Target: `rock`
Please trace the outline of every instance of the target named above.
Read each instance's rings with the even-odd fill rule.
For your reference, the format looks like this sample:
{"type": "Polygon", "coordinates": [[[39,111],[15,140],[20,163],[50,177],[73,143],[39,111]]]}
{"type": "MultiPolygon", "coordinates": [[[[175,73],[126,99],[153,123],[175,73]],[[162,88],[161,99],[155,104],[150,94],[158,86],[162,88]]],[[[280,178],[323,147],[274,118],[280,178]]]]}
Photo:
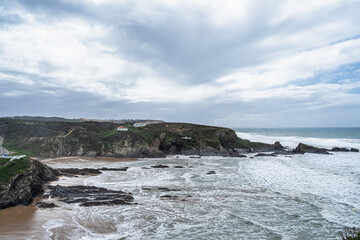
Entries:
{"type": "Polygon", "coordinates": [[[97,175],[101,173],[102,172],[98,169],[85,168],[81,169],[73,168],[62,168],[57,170],[61,171],[59,172],[63,174],[82,175],[93,175],[91,174],[97,175]]]}
{"type": "Polygon", "coordinates": [[[273,157],[278,155],[275,153],[265,154],[267,153],[259,153],[255,155],[255,157],[268,156],[272,156],[273,157]]]}
{"type": "Polygon", "coordinates": [[[163,195],[159,197],[162,199],[167,199],[176,200],[180,198],[178,196],[168,195],[163,195]]]}
{"type": "Polygon", "coordinates": [[[182,166],[174,166],[174,168],[185,168],[182,166]]]}
{"type": "Polygon", "coordinates": [[[353,148],[351,148],[350,151],[353,152],[359,152],[359,149],[353,148]]]}
{"type": "Polygon", "coordinates": [[[216,172],[214,171],[211,171],[207,172],[207,175],[216,174],[216,172]]]}
{"type": "Polygon", "coordinates": [[[169,166],[160,164],[161,165],[150,166],[153,168],[169,168],[169,166]]]}
{"type": "Polygon", "coordinates": [[[73,168],[64,168],[58,169],[61,174],[81,175],[96,175],[101,174],[101,171],[127,171],[128,167],[118,168],[110,168],[102,167],[104,168],[97,169],[85,168],[81,169],[73,168]]]}
{"type": "Polygon", "coordinates": [[[201,156],[191,156],[188,158],[201,158],[201,156]]]}
{"type": "Polygon", "coordinates": [[[297,147],[292,151],[297,154],[311,153],[320,154],[324,154],[328,155],[330,154],[327,150],[323,148],[319,148],[304,144],[303,143],[299,143],[297,147]]]}
{"type": "Polygon", "coordinates": [[[53,203],[39,202],[35,204],[40,208],[52,208],[59,207],[59,206],[53,203]]]}
{"type": "Polygon", "coordinates": [[[104,168],[100,168],[99,170],[106,171],[127,171],[129,167],[115,168],[110,168],[102,167],[104,168]]]}
{"type": "Polygon", "coordinates": [[[16,175],[12,179],[6,186],[2,186],[0,190],[0,209],[1,209],[18,205],[28,205],[32,203],[34,198],[38,196],[44,192],[42,184],[48,181],[57,179],[58,172],[43,164],[35,160],[30,160],[30,167],[26,171],[16,175]]]}
{"type": "Polygon", "coordinates": [[[178,191],[182,191],[179,189],[172,189],[165,187],[151,187],[153,188],[149,187],[142,187],[142,190],[146,190],[150,191],[157,190],[163,192],[178,191]]]}
{"type": "Polygon", "coordinates": [[[58,197],[60,201],[70,204],[71,203],[80,203],[80,206],[91,206],[110,205],[129,204],[133,204],[134,199],[131,193],[127,193],[122,191],[109,190],[104,188],[100,188],[92,186],[70,186],[66,187],[58,185],[54,187],[52,186],[48,186],[51,190],[49,194],[52,197],[58,197]]]}
{"type": "Polygon", "coordinates": [[[343,148],[335,147],[331,149],[331,151],[338,152],[347,152],[351,151],[347,148],[343,148]]]}
{"type": "Polygon", "coordinates": [[[286,148],[282,146],[279,141],[276,141],[274,144],[274,150],[277,151],[281,151],[285,149],[286,148]]]}

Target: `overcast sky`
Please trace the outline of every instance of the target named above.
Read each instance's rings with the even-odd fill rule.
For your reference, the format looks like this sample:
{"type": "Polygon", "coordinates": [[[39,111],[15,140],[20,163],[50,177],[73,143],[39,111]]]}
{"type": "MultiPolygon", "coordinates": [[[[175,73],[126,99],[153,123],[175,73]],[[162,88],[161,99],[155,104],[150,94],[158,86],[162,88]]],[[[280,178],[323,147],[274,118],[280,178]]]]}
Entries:
{"type": "Polygon", "coordinates": [[[83,117],[105,119],[143,118],[182,122],[190,122],[233,127],[305,127],[328,126],[360,126],[360,1],[344,0],[272,0],[218,0],[136,0],[0,0],[0,116],[29,115],[56,116],[71,118],[83,117]]]}

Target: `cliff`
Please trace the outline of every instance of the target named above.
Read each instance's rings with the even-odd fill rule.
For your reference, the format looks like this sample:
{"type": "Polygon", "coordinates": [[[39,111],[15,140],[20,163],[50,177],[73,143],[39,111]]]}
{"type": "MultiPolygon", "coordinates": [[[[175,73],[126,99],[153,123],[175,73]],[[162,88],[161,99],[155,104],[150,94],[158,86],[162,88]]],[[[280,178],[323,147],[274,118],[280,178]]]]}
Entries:
{"type": "Polygon", "coordinates": [[[33,202],[33,198],[43,193],[44,189],[43,190],[42,184],[47,181],[54,180],[57,178],[58,172],[43,164],[35,160],[30,160],[28,157],[23,159],[15,160],[12,162],[8,161],[1,164],[0,169],[1,178],[0,181],[0,209],[18,205],[28,205],[33,202]]]}
{"type": "Polygon", "coordinates": [[[142,127],[133,127],[132,123],[126,123],[122,125],[128,127],[128,131],[116,131],[117,124],[109,122],[44,122],[2,118],[0,121],[0,134],[4,139],[4,147],[15,152],[32,156],[43,157],[86,156],[136,157],[165,157],[166,154],[182,154],[189,155],[193,154],[204,155],[238,156],[242,153],[247,152],[270,151],[274,150],[274,145],[259,143],[254,143],[237,137],[236,134],[232,129],[208,126],[183,123],[160,123],[152,124],[142,127]]]}

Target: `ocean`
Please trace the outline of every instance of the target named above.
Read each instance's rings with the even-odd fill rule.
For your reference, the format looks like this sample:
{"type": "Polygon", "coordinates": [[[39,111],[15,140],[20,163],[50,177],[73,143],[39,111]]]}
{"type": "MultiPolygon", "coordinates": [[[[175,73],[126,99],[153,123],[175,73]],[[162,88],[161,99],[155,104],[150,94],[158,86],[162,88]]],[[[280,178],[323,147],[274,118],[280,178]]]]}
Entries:
{"type": "MultiPolygon", "coordinates": [[[[142,159],[126,162],[99,163],[80,158],[72,161],[52,161],[46,162],[53,167],[130,167],[126,172],[104,172],[100,175],[86,178],[83,184],[117,190],[121,190],[133,193],[137,205],[81,207],[75,204],[58,203],[62,207],[42,223],[40,230],[36,233],[22,233],[30,239],[196,239],[341,239],[339,232],[352,227],[360,227],[360,153],[350,152],[336,152],[331,155],[306,154],[302,155],[267,157],[256,157],[250,153],[247,158],[209,157],[193,158],[186,156],[170,156],[164,159],[142,159]],[[159,164],[168,165],[170,168],[158,169],[150,167],[159,164]],[[170,188],[169,192],[162,192],[159,188],[170,188]],[[213,170],[216,174],[207,174],[213,170]],[[180,165],[184,168],[174,168],[180,165]]],[[[285,146],[294,147],[300,142],[323,147],[352,147],[360,149],[360,128],[263,129],[239,129],[235,129],[239,137],[255,141],[272,143],[279,140],[285,146]]]]}

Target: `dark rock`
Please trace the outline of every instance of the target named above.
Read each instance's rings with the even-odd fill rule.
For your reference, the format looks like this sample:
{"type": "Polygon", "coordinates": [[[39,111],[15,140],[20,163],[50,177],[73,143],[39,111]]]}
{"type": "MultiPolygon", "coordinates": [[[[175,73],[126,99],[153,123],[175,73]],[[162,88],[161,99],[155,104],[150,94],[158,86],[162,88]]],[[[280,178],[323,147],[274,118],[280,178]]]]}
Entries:
{"type": "Polygon", "coordinates": [[[62,168],[57,170],[61,171],[59,172],[63,174],[82,175],[96,175],[101,174],[101,171],[98,169],[85,168],[81,169],[73,168],[62,168]]]}
{"type": "Polygon", "coordinates": [[[274,150],[276,151],[280,151],[285,149],[286,148],[282,146],[279,141],[276,141],[274,144],[274,150]]]}
{"type": "Polygon", "coordinates": [[[268,156],[272,156],[273,157],[278,155],[275,153],[265,154],[267,153],[259,153],[255,155],[255,157],[268,156]]]}
{"type": "Polygon", "coordinates": [[[101,174],[101,171],[127,171],[128,167],[118,168],[110,168],[104,167],[99,169],[85,168],[81,169],[73,168],[64,168],[58,169],[61,174],[66,175],[70,175],[68,174],[75,175],[96,175],[101,174]]]}
{"type": "Polygon", "coordinates": [[[292,151],[297,154],[311,153],[320,154],[324,154],[328,155],[330,154],[327,150],[323,148],[319,148],[304,144],[303,143],[299,143],[297,147],[292,151]]]}
{"type": "Polygon", "coordinates": [[[209,175],[213,174],[217,174],[216,173],[215,171],[210,171],[206,173],[209,175]]]}
{"type": "Polygon", "coordinates": [[[53,203],[39,202],[35,204],[40,208],[50,208],[59,207],[59,206],[53,203]]]}
{"type": "Polygon", "coordinates": [[[174,168],[185,168],[182,166],[174,166],[174,168]]]}
{"type": "Polygon", "coordinates": [[[162,199],[167,199],[176,200],[180,198],[178,196],[168,195],[163,195],[159,197],[162,199]]]}
{"type": "Polygon", "coordinates": [[[98,170],[107,171],[127,171],[129,167],[115,168],[108,168],[104,167],[98,170]]]}
{"type": "Polygon", "coordinates": [[[160,164],[161,165],[150,166],[153,168],[169,168],[169,166],[160,164]]]}
{"type": "Polygon", "coordinates": [[[47,181],[53,180],[57,179],[58,172],[43,164],[35,160],[30,160],[31,165],[26,171],[16,175],[8,184],[2,186],[0,190],[0,209],[1,209],[18,205],[28,205],[32,203],[34,198],[45,192],[42,185],[47,181]]]}
{"type": "Polygon", "coordinates": [[[351,148],[350,151],[353,152],[359,152],[359,149],[353,148],[351,148]]]}
{"type": "Polygon", "coordinates": [[[142,187],[142,190],[146,190],[150,191],[157,190],[163,192],[177,191],[181,191],[182,190],[176,189],[172,189],[165,187],[151,187],[153,188],[149,187],[142,187]]]}
{"type": "Polygon", "coordinates": [[[343,148],[335,147],[331,149],[331,151],[338,152],[347,152],[351,151],[347,148],[343,148]]]}
{"type": "Polygon", "coordinates": [[[191,156],[188,158],[201,158],[201,156],[191,156]]]}
{"type": "Polygon", "coordinates": [[[122,200],[112,200],[110,201],[89,201],[81,203],[80,206],[88,207],[93,206],[111,205],[133,205],[134,203],[129,202],[122,200]]]}
{"type": "Polygon", "coordinates": [[[66,187],[58,185],[54,187],[52,185],[47,187],[52,190],[49,193],[51,197],[58,197],[60,201],[70,204],[71,203],[80,203],[81,206],[89,206],[110,205],[129,204],[133,204],[134,199],[131,193],[127,193],[122,191],[109,190],[104,188],[100,188],[92,186],[72,186],[66,187]]]}

